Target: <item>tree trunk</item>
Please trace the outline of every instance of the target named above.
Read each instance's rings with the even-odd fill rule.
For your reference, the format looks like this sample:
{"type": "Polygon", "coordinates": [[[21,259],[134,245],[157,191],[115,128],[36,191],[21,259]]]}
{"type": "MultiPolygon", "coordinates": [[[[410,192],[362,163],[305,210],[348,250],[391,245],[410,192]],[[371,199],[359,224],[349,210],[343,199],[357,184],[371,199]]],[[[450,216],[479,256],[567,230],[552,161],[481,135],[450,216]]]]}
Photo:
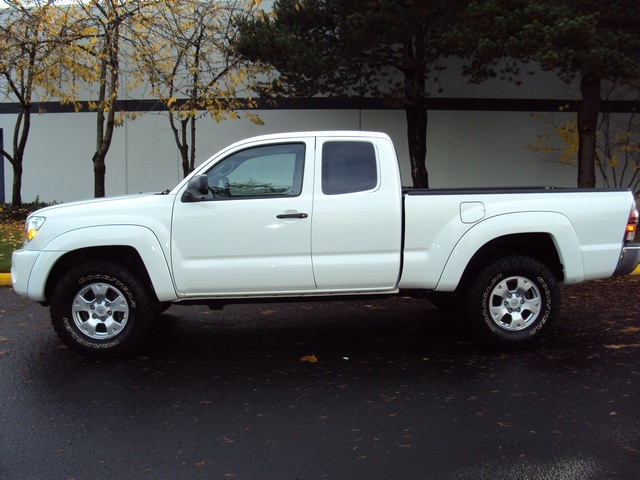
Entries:
{"type": "Polygon", "coordinates": [[[95,198],[105,197],[106,159],[113,137],[115,126],[115,116],[119,87],[119,28],[117,20],[105,31],[104,44],[101,51],[101,64],[99,98],[97,116],[97,134],[96,151],[92,158],[94,166],[94,194],[95,198]]]}
{"type": "Polygon", "coordinates": [[[106,193],[105,185],[106,175],[106,157],[110,147],[115,127],[115,101],[108,105],[109,110],[106,115],[101,109],[97,113],[97,126],[98,134],[97,147],[92,159],[94,170],[94,196],[97,198],[105,197],[106,193]]]}
{"type": "Polygon", "coordinates": [[[12,205],[17,206],[22,204],[21,192],[24,155],[30,131],[30,122],[32,106],[30,102],[23,100],[25,96],[22,91],[19,97],[21,99],[20,106],[20,111],[15,123],[13,135],[13,155],[7,158],[12,166],[13,177],[12,188],[12,205]]]}
{"type": "Polygon", "coordinates": [[[429,188],[428,175],[426,167],[427,140],[426,138],[428,117],[425,103],[423,99],[412,105],[407,105],[405,109],[407,124],[407,130],[408,144],[411,167],[411,174],[414,188],[429,188]]]}
{"type": "Polygon", "coordinates": [[[180,120],[181,126],[181,141],[178,141],[178,146],[181,156],[182,165],[183,173],[183,179],[190,173],[189,166],[189,145],[187,140],[187,136],[188,118],[180,120]]]}
{"type": "Polygon", "coordinates": [[[596,160],[596,139],[598,123],[598,118],[600,111],[600,94],[601,78],[588,76],[584,76],[581,80],[580,87],[582,97],[582,101],[577,115],[578,137],[579,144],[578,155],[578,187],[594,188],[596,184],[595,170],[596,160]]]}
{"type": "Polygon", "coordinates": [[[12,199],[11,204],[14,206],[18,206],[22,204],[21,195],[22,175],[23,171],[22,158],[19,159],[19,160],[14,157],[15,162],[12,162],[13,177],[12,190],[12,199]]]}
{"type": "Polygon", "coordinates": [[[106,158],[106,151],[104,154],[100,151],[97,151],[93,156],[92,160],[94,167],[94,194],[95,198],[105,197],[106,193],[105,189],[106,169],[105,156],[106,158]]]}
{"type": "Polygon", "coordinates": [[[21,205],[22,201],[21,196],[21,191],[24,153],[27,139],[30,127],[30,108],[21,112],[16,123],[14,135],[14,147],[12,157],[9,159],[12,166],[13,177],[12,186],[12,205],[16,206],[21,205]]]}
{"type": "Polygon", "coordinates": [[[413,58],[415,61],[413,66],[404,70],[404,101],[407,126],[407,133],[413,188],[429,188],[428,173],[426,167],[427,139],[427,123],[428,119],[426,105],[426,93],[425,89],[426,75],[426,68],[423,63],[426,54],[424,40],[426,32],[423,31],[406,42],[405,47],[407,58],[413,58]]]}
{"type": "Polygon", "coordinates": [[[196,142],[196,116],[192,116],[190,120],[191,145],[190,157],[189,160],[189,173],[191,173],[195,168],[196,142]]]}
{"type": "Polygon", "coordinates": [[[98,136],[97,147],[92,159],[94,167],[94,195],[96,198],[105,197],[106,193],[105,187],[106,173],[106,157],[111,144],[115,127],[115,101],[109,104],[109,110],[106,115],[101,110],[97,112],[98,136]]]}

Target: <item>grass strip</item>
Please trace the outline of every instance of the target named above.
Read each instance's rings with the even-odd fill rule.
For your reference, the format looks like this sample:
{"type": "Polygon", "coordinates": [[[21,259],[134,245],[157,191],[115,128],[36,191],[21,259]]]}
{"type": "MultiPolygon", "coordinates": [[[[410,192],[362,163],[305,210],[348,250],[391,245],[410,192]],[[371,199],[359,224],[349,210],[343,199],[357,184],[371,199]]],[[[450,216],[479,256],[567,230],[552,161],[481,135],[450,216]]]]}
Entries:
{"type": "Polygon", "coordinates": [[[22,244],[22,239],[23,223],[16,221],[10,221],[8,222],[0,223],[0,273],[9,273],[11,266],[11,255],[14,250],[21,248],[22,244]]]}

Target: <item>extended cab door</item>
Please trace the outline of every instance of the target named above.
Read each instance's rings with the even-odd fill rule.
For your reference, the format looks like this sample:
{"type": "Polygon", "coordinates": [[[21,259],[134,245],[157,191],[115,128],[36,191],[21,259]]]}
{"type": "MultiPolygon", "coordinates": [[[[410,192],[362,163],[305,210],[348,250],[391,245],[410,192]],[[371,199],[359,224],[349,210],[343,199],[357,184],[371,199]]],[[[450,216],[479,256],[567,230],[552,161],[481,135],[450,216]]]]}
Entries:
{"type": "Polygon", "coordinates": [[[402,230],[402,197],[400,181],[394,148],[388,137],[361,138],[353,137],[318,138],[316,146],[316,178],[314,188],[314,207],[312,223],[312,258],[317,290],[346,291],[388,291],[396,288],[400,271],[402,230]]]}
{"type": "Polygon", "coordinates": [[[177,290],[182,294],[204,296],[290,292],[303,292],[315,289],[311,260],[311,220],[312,208],[314,139],[310,138],[262,144],[232,152],[205,172],[208,178],[209,192],[200,202],[188,202],[178,197],[175,202],[172,229],[172,260],[177,290]]]}

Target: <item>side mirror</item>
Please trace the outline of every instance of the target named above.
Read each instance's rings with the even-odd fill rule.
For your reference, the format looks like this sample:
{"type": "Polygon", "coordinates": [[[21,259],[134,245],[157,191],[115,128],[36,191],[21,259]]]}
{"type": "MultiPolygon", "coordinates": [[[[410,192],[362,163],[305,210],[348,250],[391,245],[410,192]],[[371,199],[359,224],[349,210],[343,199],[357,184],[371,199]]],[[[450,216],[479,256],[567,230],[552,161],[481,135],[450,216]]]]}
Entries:
{"type": "Polygon", "coordinates": [[[192,178],[188,181],[187,187],[183,194],[181,199],[183,203],[190,202],[198,202],[204,199],[209,192],[208,183],[208,177],[205,175],[200,175],[192,178]]]}

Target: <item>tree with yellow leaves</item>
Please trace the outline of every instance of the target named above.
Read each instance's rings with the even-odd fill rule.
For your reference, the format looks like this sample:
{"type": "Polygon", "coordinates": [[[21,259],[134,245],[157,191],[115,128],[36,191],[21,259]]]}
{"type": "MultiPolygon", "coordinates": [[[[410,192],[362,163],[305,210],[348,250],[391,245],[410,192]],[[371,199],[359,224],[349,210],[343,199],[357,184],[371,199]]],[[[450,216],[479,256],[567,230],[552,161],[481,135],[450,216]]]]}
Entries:
{"type": "Polygon", "coordinates": [[[60,65],[72,60],[74,55],[66,55],[65,45],[73,34],[70,28],[73,23],[69,8],[56,7],[55,2],[40,0],[25,2],[18,0],[5,0],[6,8],[0,9],[0,93],[16,102],[19,111],[14,125],[12,151],[2,150],[0,154],[9,160],[13,170],[12,205],[18,205],[22,203],[21,192],[23,165],[25,153],[31,127],[31,116],[34,111],[41,113],[45,112],[38,106],[39,102],[62,96],[63,71],[70,71],[60,65]]]}
{"type": "Polygon", "coordinates": [[[193,170],[195,165],[197,120],[207,115],[217,122],[228,119],[237,119],[241,110],[244,116],[254,123],[262,124],[258,116],[246,111],[258,105],[250,93],[254,77],[267,74],[268,70],[259,63],[249,63],[235,53],[234,41],[238,33],[236,23],[237,18],[245,20],[255,14],[259,1],[234,0],[207,2],[196,0],[176,1],[166,0],[166,3],[158,3],[158,15],[153,23],[144,27],[136,33],[139,42],[136,46],[135,59],[137,66],[135,73],[140,84],[148,82],[153,96],[159,100],[166,111],[176,144],[181,156],[182,170],[185,176],[193,170]]]}
{"type": "Polygon", "coordinates": [[[157,14],[158,0],[92,0],[88,2],[78,0],[75,4],[81,14],[76,24],[78,31],[74,47],[82,51],[85,59],[79,60],[92,74],[81,78],[89,89],[97,88],[97,97],[89,102],[89,109],[96,111],[96,149],[92,157],[94,172],[94,197],[105,197],[106,157],[112,141],[115,128],[122,119],[117,112],[120,93],[123,59],[131,56],[139,42],[138,33],[154,21],[157,14]]]}
{"type": "MultiPolygon", "coordinates": [[[[640,113],[636,110],[629,113],[619,113],[603,112],[599,118],[595,144],[596,148],[595,165],[601,181],[601,186],[609,188],[618,187],[630,189],[636,198],[640,198],[640,113]]],[[[578,166],[579,135],[576,117],[557,122],[552,117],[535,114],[535,118],[539,119],[549,127],[548,131],[539,135],[536,144],[528,148],[538,153],[553,157],[565,165],[578,166]]],[[[640,90],[631,87],[621,91],[621,86],[611,82],[605,92],[605,101],[621,98],[632,99],[637,103],[640,99],[640,90]]]]}

